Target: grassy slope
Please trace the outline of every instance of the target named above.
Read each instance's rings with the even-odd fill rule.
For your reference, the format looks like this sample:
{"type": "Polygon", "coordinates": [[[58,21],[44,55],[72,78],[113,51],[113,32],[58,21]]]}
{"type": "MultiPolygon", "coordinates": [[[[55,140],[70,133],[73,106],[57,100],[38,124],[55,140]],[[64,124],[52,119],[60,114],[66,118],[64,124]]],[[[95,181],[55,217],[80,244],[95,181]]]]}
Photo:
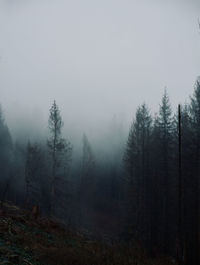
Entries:
{"type": "Polygon", "coordinates": [[[6,213],[0,213],[0,264],[41,265],[94,265],[161,265],[174,264],[166,259],[158,258],[154,260],[150,259],[138,248],[133,246],[117,245],[108,246],[100,242],[90,240],[80,234],[65,229],[61,224],[43,219],[33,220],[29,214],[12,205],[7,204],[5,205],[6,213]]]}

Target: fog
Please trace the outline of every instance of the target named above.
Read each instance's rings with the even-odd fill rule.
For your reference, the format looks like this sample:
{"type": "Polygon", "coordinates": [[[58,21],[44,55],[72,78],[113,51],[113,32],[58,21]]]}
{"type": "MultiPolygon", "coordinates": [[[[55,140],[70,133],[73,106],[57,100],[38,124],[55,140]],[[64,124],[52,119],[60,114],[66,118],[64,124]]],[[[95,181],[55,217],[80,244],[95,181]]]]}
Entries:
{"type": "Polygon", "coordinates": [[[198,25],[198,17],[200,17],[200,2],[196,0],[184,1],[139,0],[131,1],[108,0],[96,1],[87,0],[83,1],[45,0],[0,0],[0,95],[7,122],[11,130],[19,131],[22,125],[27,125],[27,135],[37,129],[35,125],[40,124],[45,132],[47,125],[48,112],[53,100],[56,99],[65,122],[65,129],[70,131],[72,135],[86,132],[92,134],[97,131],[101,134],[115,115],[124,121],[125,127],[129,125],[137,106],[145,101],[151,107],[152,113],[156,112],[165,86],[167,88],[173,107],[182,102],[192,93],[195,80],[200,73],[200,37],[198,25]]]}
{"type": "MultiPolygon", "coordinates": [[[[26,244],[26,258],[36,252],[34,241],[22,242],[19,237],[18,224],[14,227],[15,221],[23,220],[23,234],[27,225],[26,218],[34,228],[34,238],[44,240],[35,234],[36,225],[30,220],[43,217],[62,221],[78,235],[85,234],[113,245],[112,255],[107,256],[103,245],[95,243],[95,248],[84,246],[80,256],[81,262],[76,261],[77,252],[71,252],[73,247],[76,251],[75,238],[68,232],[66,244],[70,251],[72,258],[66,260],[81,264],[86,261],[84,251],[90,256],[88,264],[130,264],[134,261],[138,264],[150,264],[142,258],[149,252],[152,264],[156,258],[166,257],[166,262],[195,265],[200,264],[199,247],[199,228],[200,130],[200,0],[83,0],[0,0],[0,214],[5,220],[7,235],[1,238],[5,244],[9,238],[9,249],[5,256],[13,256],[25,262],[19,254],[26,244]],[[11,218],[4,204],[8,201],[27,210],[22,217],[11,218]],[[123,242],[119,247],[125,249],[123,255],[116,253],[115,242],[123,242]],[[102,262],[95,262],[89,253],[95,253],[103,258],[102,262]],[[188,105],[180,106],[177,116],[177,105],[188,100],[188,105]],[[13,250],[21,250],[13,255],[10,250],[15,243],[13,250]],[[30,209],[37,209],[37,214],[31,214],[30,209]],[[99,255],[98,248],[103,250],[103,254],[99,255]],[[17,248],[18,241],[23,245],[17,248]],[[110,259],[114,254],[114,262],[110,259]],[[122,255],[127,261],[123,262],[122,255]]],[[[53,254],[56,249],[49,242],[53,237],[48,237],[48,245],[43,246],[39,244],[40,251],[49,249],[53,254]]],[[[65,253],[65,246],[60,241],[58,253],[65,253]]],[[[53,255],[58,264],[63,264],[59,259],[60,254],[53,255]]]]}

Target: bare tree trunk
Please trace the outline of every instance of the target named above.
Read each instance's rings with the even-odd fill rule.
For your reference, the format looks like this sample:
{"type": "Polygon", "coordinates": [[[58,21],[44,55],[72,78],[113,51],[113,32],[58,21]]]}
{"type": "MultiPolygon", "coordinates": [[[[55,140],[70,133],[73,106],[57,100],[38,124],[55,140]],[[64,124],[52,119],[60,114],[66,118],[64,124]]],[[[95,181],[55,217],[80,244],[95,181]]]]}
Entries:
{"type": "Polygon", "coordinates": [[[25,208],[28,208],[29,203],[30,199],[30,186],[31,185],[27,184],[26,189],[26,193],[25,204],[25,208]]]}
{"type": "Polygon", "coordinates": [[[181,124],[181,108],[179,103],[178,108],[178,137],[179,139],[178,150],[179,164],[178,162],[179,167],[179,171],[178,188],[178,231],[177,229],[178,235],[178,261],[179,265],[182,265],[183,263],[183,225],[182,219],[183,213],[182,208],[183,210],[182,204],[183,200],[182,199],[182,143],[181,124]]]}
{"type": "Polygon", "coordinates": [[[56,161],[55,156],[55,152],[54,150],[53,159],[52,175],[52,177],[50,189],[50,198],[51,196],[50,201],[50,217],[53,217],[54,213],[54,208],[55,192],[55,169],[56,161]]]}

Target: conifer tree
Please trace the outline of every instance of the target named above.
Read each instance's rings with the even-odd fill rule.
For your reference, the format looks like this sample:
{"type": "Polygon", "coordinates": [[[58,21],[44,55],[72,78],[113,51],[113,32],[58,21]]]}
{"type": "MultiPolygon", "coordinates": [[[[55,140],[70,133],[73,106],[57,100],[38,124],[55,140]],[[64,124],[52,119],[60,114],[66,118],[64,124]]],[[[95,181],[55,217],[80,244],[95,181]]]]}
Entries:
{"type": "Polygon", "coordinates": [[[158,184],[160,191],[160,208],[159,210],[160,214],[160,218],[159,222],[161,227],[160,236],[161,245],[164,252],[167,252],[167,247],[169,244],[169,239],[170,233],[169,233],[172,220],[170,218],[171,214],[171,210],[172,210],[170,206],[172,201],[170,190],[172,183],[172,172],[173,150],[173,138],[174,128],[173,117],[169,97],[167,93],[166,89],[165,89],[159,111],[159,115],[157,117],[155,121],[155,132],[157,132],[156,141],[157,146],[157,150],[156,155],[159,162],[157,164],[159,168],[158,168],[157,172],[159,172],[158,184]]]}
{"type": "Polygon", "coordinates": [[[133,223],[133,231],[135,231],[136,235],[144,240],[144,229],[146,229],[147,215],[148,195],[148,187],[149,181],[148,177],[150,168],[150,146],[152,127],[152,119],[147,106],[144,104],[138,108],[136,112],[136,116],[131,126],[124,156],[124,160],[128,175],[129,199],[132,207],[128,209],[129,213],[129,218],[134,219],[131,221],[127,221],[133,223]]]}
{"type": "Polygon", "coordinates": [[[2,195],[4,193],[5,187],[4,187],[10,178],[10,176],[12,173],[13,152],[13,145],[11,136],[8,128],[5,122],[4,114],[0,105],[0,150],[0,167],[1,183],[0,187],[1,193],[2,195]]]}
{"type": "Polygon", "coordinates": [[[37,143],[33,144],[30,144],[32,143],[28,142],[26,150],[25,172],[26,194],[25,203],[26,207],[27,207],[31,206],[29,205],[32,193],[38,193],[38,191],[39,187],[36,188],[36,184],[38,181],[39,176],[41,175],[41,171],[44,165],[43,166],[43,162],[42,153],[40,148],[37,143]],[[36,189],[38,190],[33,190],[36,189]]]}
{"type": "Polygon", "coordinates": [[[70,142],[63,138],[62,135],[62,128],[64,124],[63,123],[59,108],[58,107],[56,103],[56,101],[54,101],[52,106],[50,110],[49,119],[49,126],[50,136],[47,142],[50,156],[51,158],[51,168],[50,189],[50,216],[53,216],[55,195],[55,187],[56,181],[63,172],[65,169],[71,155],[72,148],[70,142]]]}

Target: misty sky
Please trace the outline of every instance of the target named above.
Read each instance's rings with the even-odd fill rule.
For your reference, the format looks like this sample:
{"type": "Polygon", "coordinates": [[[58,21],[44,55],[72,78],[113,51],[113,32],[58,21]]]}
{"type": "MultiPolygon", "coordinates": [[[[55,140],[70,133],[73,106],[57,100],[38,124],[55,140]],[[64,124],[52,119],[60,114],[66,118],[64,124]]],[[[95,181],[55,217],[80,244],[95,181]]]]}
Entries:
{"type": "Polygon", "coordinates": [[[129,121],[137,106],[145,101],[151,108],[153,112],[157,110],[164,88],[167,87],[173,106],[180,102],[184,102],[192,92],[196,77],[200,75],[200,31],[198,27],[198,17],[200,17],[200,0],[103,0],[99,1],[89,0],[0,0],[0,99],[9,123],[14,122],[18,124],[27,116],[35,117],[46,121],[48,110],[53,100],[56,99],[62,111],[65,122],[70,121],[76,129],[77,124],[94,123],[112,118],[113,114],[123,113],[129,121]]]}

